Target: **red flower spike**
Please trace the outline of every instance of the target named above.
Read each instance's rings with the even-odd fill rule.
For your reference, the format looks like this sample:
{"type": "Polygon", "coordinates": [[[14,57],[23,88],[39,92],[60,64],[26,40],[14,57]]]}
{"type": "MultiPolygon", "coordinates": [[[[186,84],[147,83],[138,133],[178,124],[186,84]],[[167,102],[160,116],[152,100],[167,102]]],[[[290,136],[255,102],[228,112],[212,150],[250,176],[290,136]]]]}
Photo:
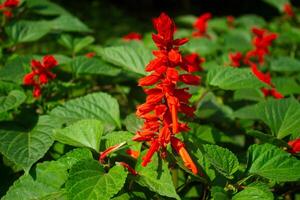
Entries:
{"type": "Polygon", "coordinates": [[[294,17],[295,15],[294,11],[293,10],[292,5],[288,3],[286,3],[285,5],[284,3],[283,11],[286,15],[290,17],[294,17]]]}
{"type": "Polygon", "coordinates": [[[123,39],[123,40],[127,41],[134,40],[141,40],[142,38],[141,34],[134,32],[132,32],[122,37],[123,39]]]}
{"type": "Polygon", "coordinates": [[[290,151],[291,152],[289,153],[296,154],[300,152],[300,138],[297,139],[293,140],[292,140],[288,142],[288,144],[291,148],[290,151]]]}
{"type": "MultiPolygon", "coordinates": [[[[150,147],[143,159],[142,166],[146,166],[150,162],[152,157],[155,152],[159,152],[159,155],[163,158],[167,157],[166,148],[169,143],[170,144],[173,137],[177,133],[189,130],[187,124],[181,123],[178,117],[179,113],[189,116],[193,116],[194,112],[194,108],[187,106],[192,95],[187,92],[188,88],[178,88],[179,82],[181,82],[192,85],[199,85],[201,78],[190,73],[202,70],[200,65],[205,61],[196,54],[191,54],[183,57],[178,47],[189,41],[186,39],[178,39],[174,40],[175,23],[166,14],[162,13],[159,17],[153,20],[154,26],[158,33],[154,34],[152,38],[159,50],[153,51],[154,59],[146,66],[146,71],[151,72],[151,74],[139,80],[139,86],[151,86],[151,89],[143,89],[147,95],[145,103],[137,107],[136,115],[145,121],[142,127],[133,138],[134,141],[144,141],[150,143],[150,147]],[[182,75],[182,69],[187,72],[182,75]]],[[[196,172],[195,167],[184,148],[179,148],[178,152],[182,157],[187,166],[194,172],[196,172]]]]}
{"type": "Polygon", "coordinates": [[[122,166],[128,170],[128,173],[129,171],[132,175],[137,176],[138,174],[130,165],[124,162],[116,162],[117,165],[121,165],[122,166]]]}
{"type": "Polygon", "coordinates": [[[24,76],[23,80],[23,84],[29,86],[34,86],[33,95],[35,98],[39,98],[41,95],[41,91],[42,87],[40,86],[47,84],[48,82],[56,77],[57,76],[50,71],[50,70],[56,66],[58,65],[58,63],[54,57],[50,55],[48,56],[44,56],[42,60],[42,64],[40,61],[34,60],[31,61],[31,69],[32,71],[24,76]]]}
{"type": "Polygon", "coordinates": [[[105,158],[107,157],[107,155],[117,150],[126,144],[126,142],[122,142],[122,143],[114,145],[108,148],[104,151],[100,153],[99,160],[102,164],[103,163],[105,158]]]}
{"type": "Polygon", "coordinates": [[[263,72],[259,71],[256,64],[252,63],[251,68],[253,74],[261,81],[269,85],[271,85],[271,77],[269,73],[264,74],[263,72]]]}
{"type": "Polygon", "coordinates": [[[196,30],[197,31],[193,33],[194,38],[195,37],[201,37],[206,36],[207,28],[208,24],[208,20],[212,18],[212,17],[211,13],[204,13],[204,14],[198,17],[194,24],[195,25],[193,25],[196,30]]]}
{"type": "Polygon", "coordinates": [[[230,65],[234,67],[239,67],[241,64],[241,62],[243,58],[243,56],[241,52],[238,52],[234,53],[229,53],[230,65]]]}

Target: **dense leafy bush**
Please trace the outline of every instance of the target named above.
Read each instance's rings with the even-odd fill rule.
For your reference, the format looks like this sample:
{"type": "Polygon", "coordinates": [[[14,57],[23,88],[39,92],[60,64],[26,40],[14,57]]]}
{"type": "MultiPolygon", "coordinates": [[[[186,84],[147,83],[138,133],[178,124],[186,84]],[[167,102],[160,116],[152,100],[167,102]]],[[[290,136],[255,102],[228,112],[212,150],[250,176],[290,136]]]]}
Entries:
{"type": "Polygon", "coordinates": [[[256,15],[246,15],[236,18],[231,16],[217,18],[208,13],[198,16],[181,16],[172,20],[165,12],[153,19],[154,30],[150,33],[129,33],[122,38],[111,39],[103,44],[97,44],[95,38],[98,34],[61,6],[47,0],[4,0],[0,6],[1,17],[0,38],[0,110],[1,194],[3,200],[46,199],[112,199],[116,200],[137,199],[232,199],[236,200],[257,199],[267,200],[276,199],[300,199],[300,163],[299,159],[300,145],[300,52],[298,47],[300,43],[299,12],[286,0],[264,0],[283,14],[268,22],[256,15]]]}

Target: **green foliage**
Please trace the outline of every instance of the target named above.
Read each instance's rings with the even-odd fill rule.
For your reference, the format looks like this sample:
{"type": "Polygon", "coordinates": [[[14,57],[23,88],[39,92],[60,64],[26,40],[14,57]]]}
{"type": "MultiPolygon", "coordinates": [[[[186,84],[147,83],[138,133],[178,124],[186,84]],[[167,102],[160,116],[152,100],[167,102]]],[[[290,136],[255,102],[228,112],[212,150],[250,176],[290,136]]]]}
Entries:
{"type": "Polygon", "coordinates": [[[67,193],[69,199],[87,199],[108,200],[120,191],[125,183],[126,178],[128,173],[120,166],[116,166],[110,169],[108,173],[105,173],[104,169],[96,160],[87,159],[77,163],[71,168],[69,177],[66,183],[66,187],[67,193]]]}
{"type": "Polygon", "coordinates": [[[281,139],[295,132],[298,133],[300,130],[300,105],[295,99],[292,98],[279,100],[270,99],[266,101],[261,102],[255,105],[245,107],[235,112],[235,116],[239,118],[246,119],[257,119],[261,120],[269,126],[273,135],[280,139],[281,139]]]}
{"type": "Polygon", "coordinates": [[[300,175],[298,172],[300,169],[300,161],[277,147],[270,144],[266,144],[260,145],[254,144],[249,148],[248,155],[248,159],[249,173],[261,176],[278,182],[293,181],[300,181],[300,175]]]}

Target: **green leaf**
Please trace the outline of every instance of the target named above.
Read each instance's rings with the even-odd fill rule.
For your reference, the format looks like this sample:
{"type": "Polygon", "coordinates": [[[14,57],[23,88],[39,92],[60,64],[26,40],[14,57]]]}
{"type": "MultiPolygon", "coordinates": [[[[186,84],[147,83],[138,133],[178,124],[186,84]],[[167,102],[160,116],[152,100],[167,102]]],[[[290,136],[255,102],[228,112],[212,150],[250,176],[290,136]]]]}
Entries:
{"type": "Polygon", "coordinates": [[[241,69],[230,67],[220,67],[213,69],[209,70],[207,77],[207,84],[214,86],[216,86],[222,89],[229,90],[234,90],[248,88],[260,88],[266,85],[264,84],[255,77],[249,69],[241,69]]]}
{"type": "Polygon", "coordinates": [[[68,124],[73,123],[79,120],[86,119],[97,119],[103,122],[105,126],[105,131],[109,131],[115,129],[116,127],[121,128],[120,119],[119,106],[117,100],[111,96],[105,93],[100,92],[96,93],[86,95],[86,96],[67,101],[64,105],[56,107],[51,111],[50,116],[60,120],[63,122],[68,124]]]}
{"type": "Polygon", "coordinates": [[[36,169],[35,176],[28,174],[24,175],[17,180],[9,189],[9,190],[3,198],[3,200],[12,200],[35,199],[41,199],[45,200],[56,199],[64,199],[64,192],[61,188],[67,179],[68,175],[68,171],[74,164],[80,160],[92,158],[91,152],[86,149],[75,149],[65,155],[57,161],[48,161],[38,164],[36,169]]]}
{"type": "Polygon", "coordinates": [[[253,183],[245,187],[242,191],[238,193],[233,196],[232,200],[250,200],[248,199],[255,200],[273,200],[274,198],[273,194],[270,191],[267,185],[260,183],[253,183]]]}
{"type": "Polygon", "coordinates": [[[11,81],[15,83],[22,84],[24,75],[30,70],[30,61],[32,58],[32,56],[18,56],[8,60],[3,68],[0,68],[0,80],[11,81]]]}
{"type": "Polygon", "coordinates": [[[159,194],[160,195],[169,197],[177,199],[181,199],[180,198],[176,192],[175,188],[173,184],[169,169],[168,168],[168,164],[164,161],[159,158],[158,158],[157,154],[154,154],[152,158],[150,163],[145,167],[144,168],[141,164],[141,155],[139,158],[136,169],[139,175],[137,182],[140,185],[145,187],[154,192],[159,194]]]}
{"type": "Polygon", "coordinates": [[[239,29],[235,29],[224,35],[224,44],[226,49],[234,51],[239,51],[244,52],[251,49],[251,36],[248,31],[238,30],[239,29]]]}
{"type": "Polygon", "coordinates": [[[6,96],[0,96],[0,113],[5,112],[12,109],[16,108],[25,101],[26,97],[26,94],[25,96],[24,92],[17,90],[13,90],[6,96]]]}
{"type": "Polygon", "coordinates": [[[81,120],[63,129],[57,130],[55,132],[54,139],[64,144],[67,144],[72,146],[81,147],[88,147],[93,149],[98,152],[99,152],[100,140],[103,133],[103,129],[104,129],[102,122],[97,120],[81,120]]]}
{"type": "Polygon", "coordinates": [[[69,14],[69,12],[65,10],[65,9],[58,5],[52,2],[45,0],[42,1],[38,0],[26,0],[27,5],[30,10],[38,14],[43,15],[50,15],[48,16],[56,15],[69,14]]]}
{"type": "Polygon", "coordinates": [[[94,200],[108,200],[120,191],[125,183],[126,177],[127,177],[127,173],[122,166],[115,166],[110,169],[108,173],[105,173],[104,168],[97,161],[93,160],[86,160],[77,163],[71,168],[69,178],[66,183],[66,187],[68,194],[69,199],[78,200],[86,199],[87,200],[93,199],[94,200]]]}
{"type": "Polygon", "coordinates": [[[284,95],[299,94],[300,92],[300,86],[296,81],[296,80],[291,77],[275,77],[277,78],[272,78],[272,82],[275,86],[275,87],[280,93],[284,95]]]}
{"type": "Polygon", "coordinates": [[[298,181],[300,180],[300,176],[299,172],[300,168],[300,162],[297,158],[293,157],[288,153],[282,150],[277,147],[270,144],[265,144],[259,145],[255,144],[249,147],[248,154],[248,163],[249,173],[257,175],[279,182],[283,182],[298,181]]]}
{"type": "Polygon", "coordinates": [[[119,66],[128,71],[133,72],[140,75],[146,75],[146,74],[145,70],[146,66],[152,58],[151,52],[147,48],[142,45],[144,44],[137,42],[135,42],[130,45],[122,46],[116,46],[103,48],[100,52],[100,54],[104,60],[117,66],[119,66]]]}
{"type": "Polygon", "coordinates": [[[192,26],[197,19],[198,18],[192,15],[183,15],[185,16],[180,16],[175,18],[176,24],[179,24],[192,26]]]}
{"type": "Polygon", "coordinates": [[[32,42],[38,40],[47,34],[51,31],[51,27],[48,21],[43,20],[39,21],[33,21],[21,20],[19,21],[8,26],[7,26],[5,30],[9,38],[15,43],[28,42],[32,42]]]}
{"type": "Polygon", "coordinates": [[[279,11],[283,12],[284,6],[287,2],[288,3],[290,4],[290,1],[288,0],[262,0],[265,2],[278,9],[278,11],[279,11]]]}
{"type": "Polygon", "coordinates": [[[77,18],[71,15],[62,15],[51,21],[50,20],[50,24],[49,24],[52,29],[52,30],[68,32],[83,32],[81,33],[87,32],[91,32],[91,30],[82,22],[77,18]]]}
{"type": "Polygon", "coordinates": [[[234,94],[234,100],[248,100],[257,101],[261,101],[265,99],[264,95],[260,89],[254,89],[248,88],[250,89],[244,88],[246,89],[240,89],[235,91],[234,94]]]}
{"type": "Polygon", "coordinates": [[[80,38],[76,38],[74,41],[74,52],[77,53],[84,48],[91,44],[95,41],[94,37],[90,36],[85,36],[87,37],[80,38]]]}
{"type": "Polygon", "coordinates": [[[288,147],[286,142],[275,137],[271,135],[267,134],[265,134],[262,132],[254,130],[250,130],[252,131],[248,131],[247,134],[253,137],[257,138],[263,142],[266,143],[270,143],[280,147],[288,147]]]}
{"type": "Polygon", "coordinates": [[[300,107],[299,102],[292,98],[289,99],[282,99],[278,100],[274,99],[270,99],[251,106],[247,106],[236,111],[234,115],[239,118],[244,119],[257,119],[261,120],[270,127],[272,134],[278,138],[281,139],[295,132],[300,132],[300,107]]]}
{"type": "Polygon", "coordinates": [[[131,133],[126,131],[117,131],[109,133],[102,137],[103,142],[104,140],[105,145],[105,149],[114,145],[119,144],[123,142],[131,143],[129,142],[131,142],[134,135],[134,134],[131,133]]]}
{"type": "Polygon", "coordinates": [[[229,197],[228,196],[222,187],[217,186],[213,186],[211,189],[211,194],[213,198],[213,200],[229,200],[229,197]]]}
{"type": "Polygon", "coordinates": [[[130,114],[125,118],[124,123],[126,127],[127,130],[133,133],[135,133],[142,128],[143,123],[143,119],[137,117],[135,113],[132,113],[130,114]]]}
{"type": "Polygon", "coordinates": [[[240,17],[235,20],[235,23],[242,26],[248,28],[246,29],[250,29],[255,26],[256,27],[264,27],[266,25],[266,21],[261,17],[257,15],[244,15],[240,17]]]}
{"type": "Polygon", "coordinates": [[[20,128],[15,125],[8,127],[2,127],[0,130],[0,152],[13,162],[18,166],[22,167],[27,172],[33,164],[38,160],[43,157],[53,143],[52,133],[53,129],[57,127],[60,123],[55,122],[48,116],[41,116],[36,126],[32,130],[28,131],[20,128]]]}
{"type": "Polygon", "coordinates": [[[218,49],[218,45],[213,41],[206,38],[193,38],[186,44],[182,47],[182,50],[186,51],[190,53],[197,53],[202,56],[212,55],[215,54],[218,49]]]}
{"type": "Polygon", "coordinates": [[[233,178],[233,174],[237,171],[239,167],[239,163],[237,157],[230,151],[229,150],[216,145],[208,145],[208,144],[203,146],[205,153],[204,155],[219,172],[228,178],[232,179],[233,178]]]}
{"type": "Polygon", "coordinates": [[[121,71],[121,70],[107,63],[100,59],[96,58],[88,58],[84,56],[79,56],[74,59],[71,64],[72,70],[74,73],[79,74],[92,74],[114,76],[118,75],[121,71]]]}
{"type": "Polygon", "coordinates": [[[270,63],[271,69],[272,71],[283,72],[300,72],[300,61],[296,59],[288,57],[279,57],[279,58],[271,60],[271,65],[270,63]]]}

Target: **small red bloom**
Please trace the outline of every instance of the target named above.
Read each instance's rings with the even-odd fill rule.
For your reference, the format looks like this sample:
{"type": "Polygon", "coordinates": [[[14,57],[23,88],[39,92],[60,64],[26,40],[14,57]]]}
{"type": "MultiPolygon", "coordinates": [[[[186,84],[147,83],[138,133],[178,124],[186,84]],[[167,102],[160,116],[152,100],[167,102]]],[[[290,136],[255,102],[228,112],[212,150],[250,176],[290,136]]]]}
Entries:
{"type": "Polygon", "coordinates": [[[269,89],[265,88],[262,88],[261,90],[263,93],[265,97],[270,96],[272,96],[276,99],[280,99],[284,98],[284,96],[274,88],[269,89]]]}
{"type": "Polygon", "coordinates": [[[92,58],[97,55],[96,54],[95,52],[94,52],[89,52],[84,55],[88,58],[92,58]]]}
{"type": "Polygon", "coordinates": [[[241,52],[238,52],[234,53],[229,53],[230,65],[234,67],[239,67],[241,64],[241,62],[243,58],[243,56],[241,52]]]}
{"type": "Polygon", "coordinates": [[[123,39],[123,40],[127,41],[134,40],[141,40],[142,38],[141,34],[134,32],[132,32],[122,37],[123,39]]]}
{"type": "Polygon", "coordinates": [[[32,71],[24,76],[23,80],[23,84],[26,85],[30,85],[34,87],[33,94],[34,98],[39,98],[41,95],[41,86],[47,84],[48,82],[56,77],[57,76],[50,71],[50,70],[56,66],[58,65],[58,63],[54,57],[50,55],[43,57],[42,62],[36,60],[32,60],[31,63],[31,69],[32,71]]]}
{"type": "Polygon", "coordinates": [[[201,64],[205,62],[205,59],[200,57],[198,54],[194,53],[186,55],[183,58],[183,65],[180,66],[186,71],[191,73],[194,72],[201,71],[203,70],[201,66],[201,64]]]}
{"type": "Polygon", "coordinates": [[[291,147],[290,152],[293,154],[299,153],[300,151],[300,138],[293,140],[288,142],[288,145],[291,147]]]}
{"type": "Polygon", "coordinates": [[[293,10],[292,5],[289,3],[285,3],[287,4],[284,4],[283,10],[286,15],[290,17],[294,17],[295,15],[294,11],[293,10]]]}
{"type": "Polygon", "coordinates": [[[10,18],[14,15],[13,14],[11,10],[19,5],[20,1],[18,0],[6,0],[4,3],[0,4],[0,11],[2,11],[4,15],[8,18],[10,18]]]}
{"type": "Polygon", "coordinates": [[[235,27],[234,26],[234,24],[235,18],[232,16],[228,16],[226,17],[227,21],[227,25],[231,28],[235,27]]]}
{"type": "Polygon", "coordinates": [[[200,37],[207,36],[206,33],[208,24],[208,20],[212,18],[212,17],[211,13],[204,13],[204,14],[198,17],[194,24],[195,25],[193,25],[196,30],[197,31],[193,33],[194,38],[195,37],[200,37]]]}
{"type": "Polygon", "coordinates": [[[271,77],[269,73],[265,73],[265,75],[263,72],[259,71],[256,64],[252,63],[251,66],[252,73],[261,81],[269,85],[271,85],[271,77]]]}
{"type": "Polygon", "coordinates": [[[263,29],[259,29],[254,27],[252,30],[252,33],[255,34],[254,38],[252,39],[252,43],[254,47],[254,49],[248,52],[247,53],[244,60],[245,63],[248,64],[251,62],[253,62],[253,59],[261,64],[263,64],[265,55],[269,54],[269,47],[274,40],[278,37],[277,34],[273,33],[269,33],[267,30],[263,29]]]}

